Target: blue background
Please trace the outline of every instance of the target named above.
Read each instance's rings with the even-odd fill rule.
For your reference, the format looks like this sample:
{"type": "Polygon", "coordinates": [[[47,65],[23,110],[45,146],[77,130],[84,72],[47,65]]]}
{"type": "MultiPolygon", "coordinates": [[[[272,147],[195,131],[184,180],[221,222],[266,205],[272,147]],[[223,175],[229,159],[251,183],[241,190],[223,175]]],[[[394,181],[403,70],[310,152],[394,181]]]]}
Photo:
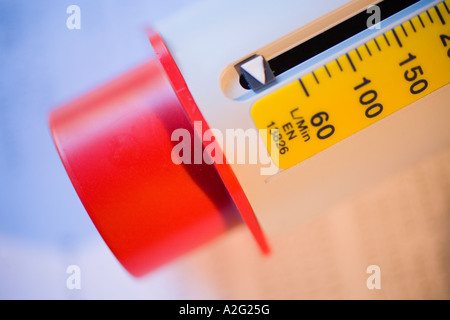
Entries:
{"type": "Polygon", "coordinates": [[[172,281],[172,275],[163,276],[164,270],[158,272],[149,280],[137,283],[123,271],[106,248],[80,202],[65,172],[52,141],[48,125],[48,117],[50,110],[86,92],[141,63],[154,54],[144,31],[145,27],[192,2],[185,0],[155,1],[84,1],[50,1],[0,0],[0,244],[0,299],[81,298],[125,298],[129,297],[172,298],[182,297],[170,290],[160,290],[161,281],[172,281]],[[71,264],[80,265],[84,279],[92,277],[91,284],[76,292],[68,290],[65,286],[66,267],[71,264]],[[73,3],[81,8],[81,30],[69,30],[66,26],[67,15],[66,10],[73,3]],[[106,265],[103,269],[88,268],[93,274],[87,274],[83,262],[88,265],[106,265]],[[96,261],[80,256],[80,252],[90,251],[96,261]],[[113,286],[105,286],[112,278],[116,279],[113,286]],[[103,270],[101,276],[94,273],[103,270]],[[96,249],[105,256],[98,255],[96,249]]]}

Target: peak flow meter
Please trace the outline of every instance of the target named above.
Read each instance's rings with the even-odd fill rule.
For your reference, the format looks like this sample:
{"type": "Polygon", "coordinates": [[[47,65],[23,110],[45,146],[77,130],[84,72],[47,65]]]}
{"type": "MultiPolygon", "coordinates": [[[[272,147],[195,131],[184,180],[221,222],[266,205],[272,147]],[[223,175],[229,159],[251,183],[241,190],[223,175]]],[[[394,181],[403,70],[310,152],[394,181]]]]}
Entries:
{"type": "Polygon", "coordinates": [[[449,108],[450,94],[450,1],[409,0],[403,1],[282,1],[251,1],[220,0],[199,2],[154,26],[149,32],[149,39],[157,55],[145,64],[75,100],[54,110],[50,116],[50,126],[58,152],[77,193],[99,232],[117,258],[132,275],[141,276],[212,239],[241,223],[249,227],[249,238],[264,253],[271,253],[270,239],[280,236],[291,228],[323,212],[423,157],[450,144],[449,108]]]}

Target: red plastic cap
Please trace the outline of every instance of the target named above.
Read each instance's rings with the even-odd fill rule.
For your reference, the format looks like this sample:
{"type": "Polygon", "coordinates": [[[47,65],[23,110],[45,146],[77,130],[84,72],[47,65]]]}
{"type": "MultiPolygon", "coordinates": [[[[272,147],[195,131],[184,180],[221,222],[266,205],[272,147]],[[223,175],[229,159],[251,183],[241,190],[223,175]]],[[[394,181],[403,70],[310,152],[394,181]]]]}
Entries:
{"type": "Polygon", "coordinates": [[[177,165],[172,162],[171,153],[176,141],[171,141],[172,132],[176,129],[183,128],[189,131],[194,140],[193,127],[171,86],[159,61],[155,59],[86,95],[53,111],[50,116],[50,126],[58,152],[79,197],[99,232],[116,257],[132,275],[141,276],[222,233],[239,220],[239,214],[214,166],[206,164],[177,165]]]}
{"type": "MultiPolygon", "coordinates": [[[[191,123],[200,123],[201,127],[194,126],[197,135],[203,137],[205,132],[209,130],[209,126],[203,117],[185,82],[184,78],[163,40],[159,34],[150,29],[148,32],[150,41],[159,59],[180,102],[191,123]]],[[[221,163],[213,163],[229,194],[241,216],[259,247],[262,253],[266,254],[270,254],[270,248],[265,235],[253,210],[240,184],[222,152],[222,159],[221,163]]]]}

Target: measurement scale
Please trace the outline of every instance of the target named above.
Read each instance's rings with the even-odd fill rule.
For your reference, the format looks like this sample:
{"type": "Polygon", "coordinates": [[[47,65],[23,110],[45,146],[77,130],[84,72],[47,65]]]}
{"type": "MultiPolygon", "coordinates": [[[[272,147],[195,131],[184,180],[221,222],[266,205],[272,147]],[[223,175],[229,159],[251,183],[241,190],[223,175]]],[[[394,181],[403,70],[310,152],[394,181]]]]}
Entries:
{"type": "Polygon", "coordinates": [[[295,82],[256,102],[252,108],[252,116],[259,129],[278,130],[268,134],[266,140],[276,144],[278,164],[280,168],[287,169],[313,155],[338,142],[449,83],[450,79],[450,3],[441,2],[358,47],[306,75],[295,82]]]}

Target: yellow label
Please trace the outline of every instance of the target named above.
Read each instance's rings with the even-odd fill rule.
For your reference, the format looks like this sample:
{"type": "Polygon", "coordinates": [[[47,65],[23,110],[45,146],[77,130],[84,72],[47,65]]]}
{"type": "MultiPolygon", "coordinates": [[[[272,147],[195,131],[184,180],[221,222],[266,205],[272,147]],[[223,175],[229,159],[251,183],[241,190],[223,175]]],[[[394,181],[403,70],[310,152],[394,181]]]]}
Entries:
{"type": "Polygon", "coordinates": [[[267,129],[267,137],[263,137],[270,153],[272,142],[277,155],[271,154],[273,160],[278,167],[286,169],[291,167],[327,148],[432,92],[450,83],[450,0],[446,0],[361,46],[256,102],[252,107],[251,114],[258,129],[267,129]]]}

